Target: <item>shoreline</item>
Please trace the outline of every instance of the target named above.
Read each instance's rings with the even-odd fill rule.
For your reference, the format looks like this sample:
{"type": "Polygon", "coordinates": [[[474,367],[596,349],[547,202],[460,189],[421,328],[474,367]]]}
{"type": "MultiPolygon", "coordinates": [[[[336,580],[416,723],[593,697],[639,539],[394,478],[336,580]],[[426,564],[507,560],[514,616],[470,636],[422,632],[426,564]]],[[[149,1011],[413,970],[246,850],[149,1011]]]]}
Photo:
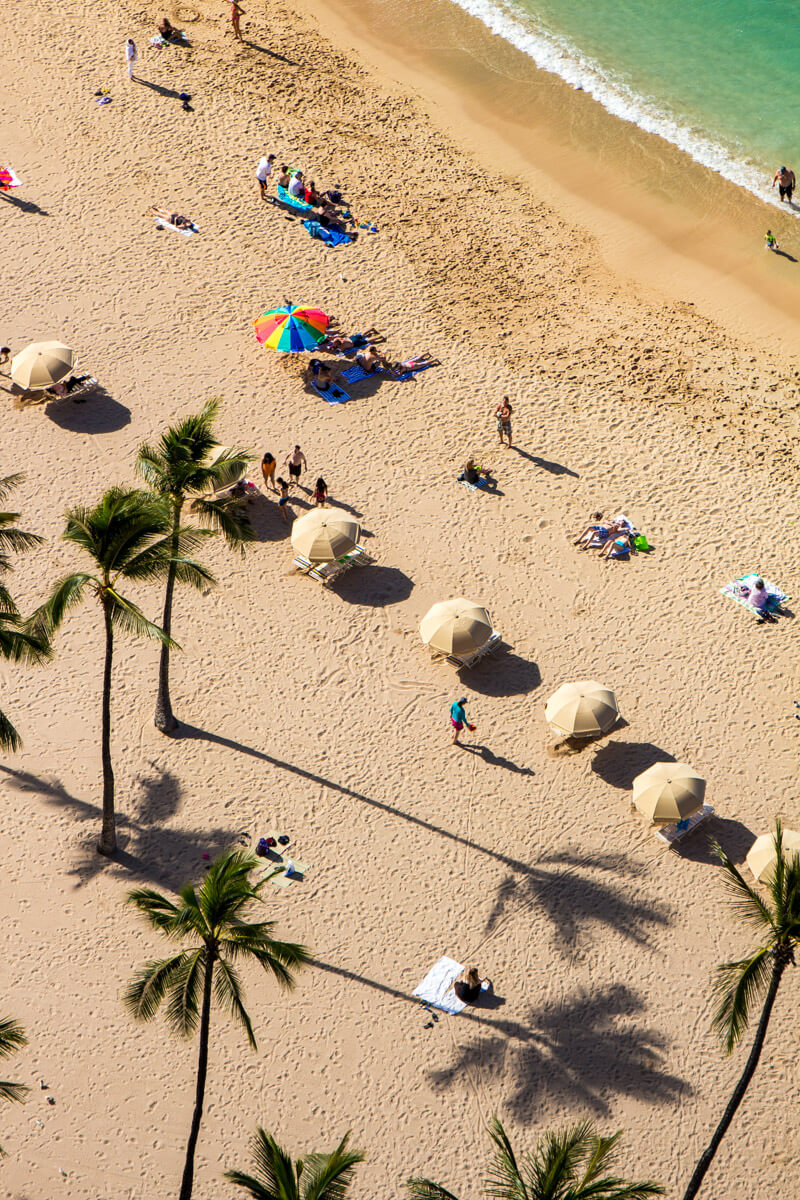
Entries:
{"type": "Polygon", "coordinates": [[[410,0],[404,7],[404,24],[391,30],[391,52],[381,27],[385,0],[329,0],[324,23],[309,0],[298,0],[297,8],[342,50],[432,107],[432,116],[445,133],[489,170],[498,171],[498,141],[503,173],[520,180],[553,210],[593,236],[608,270],[669,300],[693,303],[703,315],[736,337],[776,349],[791,363],[800,360],[800,274],[785,257],[768,255],[763,248],[764,232],[769,226],[790,253],[797,236],[796,216],[789,216],[697,162],[680,148],[607,111],[601,103],[545,70],[455,4],[447,4],[444,19],[425,46],[422,37],[430,0],[410,0]]]}

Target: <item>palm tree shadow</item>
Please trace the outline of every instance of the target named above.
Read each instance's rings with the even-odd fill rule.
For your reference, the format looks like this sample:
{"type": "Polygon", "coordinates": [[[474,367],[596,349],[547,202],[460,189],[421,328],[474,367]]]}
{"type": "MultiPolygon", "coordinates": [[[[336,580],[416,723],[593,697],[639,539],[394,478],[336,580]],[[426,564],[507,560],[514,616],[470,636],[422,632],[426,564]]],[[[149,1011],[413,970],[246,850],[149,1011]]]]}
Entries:
{"type": "Polygon", "coordinates": [[[592,928],[609,928],[636,944],[646,948],[652,927],[665,927],[672,923],[672,911],[664,903],[650,899],[636,900],[633,889],[634,882],[644,876],[644,869],[620,853],[605,853],[578,857],[567,850],[543,858],[523,876],[507,875],[497,887],[495,900],[486,922],[484,932],[489,933],[506,917],[512,907],[534,909],[548,919],[553,931],[554,945],[567,958],[586,941],[592,928]],[[610,878],[613,874],[619,877],[619,882],[610,878]]]}
{"type": "Polygon", "coordinates": [[[98,854],[96,848],[102,814],[101,807],[74,796],[55,778],[48,778],[0,765],[0,770],[15,790],[37,796],[57,808],[70,810],[79,820],[93,823],[93,828],[81,845],[77,862],[67,873],[77,879],[76,887],[83,886],[105,871],[120,873],[123,880],[150,883],[174,890],[188,879],[199,877],[206,862],[204,853],[212,859],[245,836],[243,831],[219,828],[187,830],[166,828],[161,821],[179,811],[181,790],[178,778],[169,772],[153,766],[153,773],[140,780],[141,796],[133,802],[134,814],[117,813],[118,852],[112,859],[98,854]]]}
{"type": "Polygon", "coordinates": [[[668,1046],[664,1036],[635,1022],[646,1006],[640,996],[625,985],[615,984],[589,994],[580,993],[568,1001],[529,1010],[525,1036],[514,1039],[488,1031],[455,1050],[455,1059],[449,1067],[430,1071],[428,1077],[433,1085],[443,1089],[456,1085],[462,1087],[465,1076],[479,1077],[483,1085],[493,1080],[502,1083],[505,1100],[518,1120],[524,1123],[535,1121],[544,1107],[584,1107],[603,1117],[609,1116],[620,1095],[654,1104],[674,1103],[693,1094],[689,1083],[663,1069],[668,1046]]]}

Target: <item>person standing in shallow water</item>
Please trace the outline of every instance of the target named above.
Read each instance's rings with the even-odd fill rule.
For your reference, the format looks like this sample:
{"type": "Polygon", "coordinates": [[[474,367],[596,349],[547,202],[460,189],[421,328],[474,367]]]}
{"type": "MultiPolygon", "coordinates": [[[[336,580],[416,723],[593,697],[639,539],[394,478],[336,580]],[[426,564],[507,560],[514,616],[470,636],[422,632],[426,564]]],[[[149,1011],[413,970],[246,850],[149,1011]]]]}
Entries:
{"type": "Polygon", "coordinates": [[[796,181],[794,172],[785,166],[781,166],[775,173],[772,183],[773,189],[778,184],[780,198],[781,202],[786,201],[791,204],[793,191],[796,186],[796,181]]]}

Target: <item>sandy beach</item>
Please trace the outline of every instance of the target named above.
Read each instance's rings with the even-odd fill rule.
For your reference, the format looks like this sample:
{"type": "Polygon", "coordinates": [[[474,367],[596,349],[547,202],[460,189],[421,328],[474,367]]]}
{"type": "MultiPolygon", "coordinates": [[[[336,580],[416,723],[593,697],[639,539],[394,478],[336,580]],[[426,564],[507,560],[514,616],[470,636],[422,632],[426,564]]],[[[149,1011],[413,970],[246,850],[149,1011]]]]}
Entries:
{"type": "MultiPolygon", "coordinates": [[[[624,1128],[623,1174],[658,1180],[679,1196],[741,1070],[746,1044],[727,1060],[710,1028],[712,970],[751,944],[727,906],[709,837],[738,861],[778,815],[797,828],[797,631],[791,618],[762,626],[719,594],[724,583],[756,569],[797,599],[800,562],[793,480],[800,432],[796,301],[771,305],[780,260],[727,270],[662,243],[647,281],[627,262],[610,207],[599,224],[555,188],[543,163],[493,159],[479,135],[456,139],[440,81],[396,53],[391,71],[369,48],[370,30],[292,8],[246,7],[243,45],[234,44],[226,6],[203,1],[166,10],[192,48],[149,46],[162,10],[100,0],[90,13],[68,0],[44,18],[35,5],[14,16],[0,95],[7,158],[25,185],[0,201],[5,267],[2,344],[61,337],[103,387],[83,405],[21,406],[5,393],[1,475],[26,472],[13,506],[46,543],[20,561],[10,583],[26,613],[79,557],[60,537],[65,507],[96,501],[111,484],[131,483],[138,446],[215,395],[223,398],[219,440],[252,448],[254,460],[302,445],[310,468],[361,521],[373,564],[324,589],[294,571],[287,525],[266,493],[249,510],[260,539],[240,558],[215,539],[202,554],[220,586],[176,597],[173,701],[182,733],[166,739],[153,726],[158,650],[134,640],[119,644],[113,711],[121,854],[112,862],[99,857],[101,625],[92,605],[70,615],[47,668],[0,667],[3,706],[24,736],[23,751],[0,761],[5,847],[0,909],[7,924],[1,1011],[24,1024],[31,1043],[5,1070],[32,1089],[25,1105],[3,1107],[3,1190],[15,1200],[152,1200],[177,1193],[193,1098],[197,1046],[129,1018],[120,998],[136,966],[164,949],[122,902],[132,886],[172,889],[203,873],[205,855],[279,829],[309,868],[303,882],[268,894],[278,936],[306,943],[315,959],[290,997],[251,971],[244,975],[259,1051],[220,1017],[215,1022],[194,1196],[201,1200],[234,1196],[222,1172],[246,1165],[249,1136],[261,1123],[295,1154],[332,1148],[347,1129],[367,1156],[352,1193],[361,1200],[422,1173],[473,1197],[487,1156],[486,1122],[497,1112],[517,1144],[587,1116],[605,1133],[624,1128]],[[330,407],[303,386],[299,365],[257,345],[251,320],[283,299],[319,305],[349,331],[377,326],[397,360],[430,350],[442,363],[407,383],[367,381],[346,405],[330,407]],[[266,151],[341,190],[379,231],[330,251],[258,196],[254,165],[266,151]],[[704,774],[716,817],[674,854],[629,806],[633,776],[668,755],[704,774]],[[433,602],[462,594],[487,604],[506,647],[469,672],[432,660],[417,625],[433,602]],[[555,754],[543,704],[561,683],[595,677],[615,689],[625,724],[576,755],[555,754]],[[412,990],[442,954],[481,967],[503,1004],[427,1024],[412,990]],[[576,552],[569,538],[596,508],[627,513],[655,549],[624,564],[576,552]],[[498,493],[472,493],[454,481],[469,452],[493,466],[498,493]],[[448,706],[465,693],[477,731],[466,749],[451,748],[448,706]],[[190,240],[154,227],[152,204],[187,213],[201,229],[190,240]],[[514,448],[499,448],[491,412],[504,393],[514,404],[514,448]],[[127,36],[138,42],[140,83],[127,82],[123,50],[127,36]]],[[[713,1200],[761,1199],[800,1188],[794,1016],[799,983],[787,973],[762,1062],[705,1186],[713,1200]]],[[[158,587],[136,592],[150,618],[161,612],[158,587]]]]}

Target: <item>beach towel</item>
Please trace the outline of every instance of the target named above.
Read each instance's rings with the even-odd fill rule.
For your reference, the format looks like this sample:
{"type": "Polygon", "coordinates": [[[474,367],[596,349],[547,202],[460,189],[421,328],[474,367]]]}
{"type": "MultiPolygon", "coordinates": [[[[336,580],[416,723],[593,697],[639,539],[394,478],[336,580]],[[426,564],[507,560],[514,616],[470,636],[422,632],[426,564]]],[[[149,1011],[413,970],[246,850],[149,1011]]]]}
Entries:
{"type": "Polygon", "coordinates": [[[22,185],[21,181],[12,168],[0,168],[0,190],[5,191],[22,185]]]}
{"type": "Polygon", "coordinates": [[[349,383],[354,384],[370,377],[371,373],[366,371],[357,363],[352,366],[340,372],[340,377],[349,383]]]}
{"type": "Polygon", "coordinates": [[[475,483],[471,483],[466,479],[459,479],[456,481],[466,486],[470,491],[486,490],[488,486],[486,480],[481,478],[475,483]]]}
{"type": "Polygon", "coordinates": [[[194,233],[199,232],[197,226],[193,224],[189,229],[182,229],[166,221],[162,218],[156,216],[155,221],[158,226],[165,229],[169,229],[179,233],[188,238],[194,233]]]}
{"type": "Polygon", "coordinates": [[[310,385],[315,392],[324,400],[330,404],[336,404],[343,403],[351,398],[347,392],[336,384],[332,382],[328,389],[324,390],[319,388],[315,382],[311,381],[310,385]]]}
{"type": "Polygon", "coordinates": [[[453,1015],[460,1013],[467,1005],[456,996],[453,987],[453,983],[464,969],[462,965],[446,956],[441,958],[429,972],[414,991],[413,995],[433,1006],[453,1015]]]}
{"type": "Polygon", "coordinates": [[[306,212],[311,210],[312,206],[300,198],[294,196],[284,188],[278,185],[278,200],[290,207],[300,211],[306,212]]]}
{"type": "Polygon", "coordinates": [[[306,229],[311,237],[321,241],[329,247],[334,248],[340,245],[349,244],[354,240],[349,235],[330,229],[324,227],[317,221],[308,219],[301,222],[306,229]]]}
{"type": "Polygon", "coordinates": [[[756,579],[762,578],[768,595],[766,612],[770,613],[781,607],[790,597],[782,592],[770,581],[756,573],[752,573],[731,582],[720,589],[721,593],[743,607],[750,613],[757,617],[761,615],[761,611],[753,606],[743,594],[743,585],[751,589],[756,579]]]}
{"type": "Polygon", "coordinates": [[[407,381],[413,378],[417,374],[438,364],[429,361],[420,362],[410,359],[400,365],[404,369],[403,373],[397,374],[391,377],[399,381],[407,381]]]}

